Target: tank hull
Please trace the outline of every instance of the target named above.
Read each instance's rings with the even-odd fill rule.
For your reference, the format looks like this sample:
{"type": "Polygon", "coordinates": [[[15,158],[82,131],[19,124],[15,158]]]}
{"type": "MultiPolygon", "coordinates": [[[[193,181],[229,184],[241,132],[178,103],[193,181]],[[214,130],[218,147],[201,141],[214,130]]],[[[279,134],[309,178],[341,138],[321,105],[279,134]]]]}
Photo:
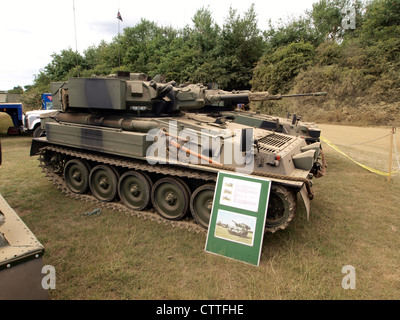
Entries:
{"type": "MultiPolygon", "coordinates": [[[[301,153],[300,149],[307,146],[303,139],[276,134],[270,137],[261,129],[253,134],[265,137],[260,139],[259,147],[266,155],[280,152],[285,160],[277,166],[266,163],[268,156],[261,157],[264,164],[260,166],[261,160],[257,160],[250,165],[233,163],[229,165],[218,162],[226,158],[224,151],[233,134],[227,134],[228,130],[240,132],[246,127],[241,125],[225,128],[223,132],[214,129],[204,132],[208,139],[215,140],[217,136],[223,140],[216,147],[210,149],[213,154],[205,153],[211,157],[196,157],[205,154],[202,148],[202,138],[199,136],[198,142],[190,146],[179,138],[185,139],[189,138],[180,133],[177,128],[186,128],[185,134],[193,135],[200,134],[205,122],[205,117],[194,119],[190,116],[184,115],[178,118],[174,117],[165,117],[161,119],[148,119],[152,124],[143,125],[138,129],[130,131],[116,127],[93,125],[71,122],[45,121],[45,127],[47,133],[46,137],[32,139],[31,155],[41,154],[41,163],[53,181],[57,181],[72,196],[77,197],[77,192],[71,191],[66,180],[65,167],[68,162],[74,159],[83,160],[88,168],[88,180],[90,171],[96,166],[103,165],[111,167],[117,174],[117,179],[128,172],[136,172],[149,176],[153,184],[162,178],[171,177],[183,181],[189,197],[202,185],[216,182],[219,171],[233,171],[255,175],[270,179],[274,185],[285,187],[291,193],[295,194],[299,193],[308,211],[312,194],[311,185],[309,181],[309,171],[296,168],[291,155],[301,153]],[[169,149],[165,157],[160,157],[160,147],[153,153],[148,153],[160,135],[145,133],[151,127],[159,133],[161,129],[169,128],[165,134],[176,137],[173,141],[190,147],[185,151],[179,148],[171,149],[171,141],[167,141],[169,149]],[[268,139],[273,139],[275,146],[269,144],[268,139]],[[280,138],[281,147],[277,142],[280,138]],[[54,165],[54,159],[59,164],[54,165]],[[188,151],[192,152],[188,158],[188,151]]],[[[288,207],[291,214],[285,214],[285,223],[275,225],[271,228],[266,227],[266,231],[273,232],[285,228],[293,217],[297,204],[292,203],[286,206],[282,205],[279,207],[288,207]]],[[[208,218],[203,216],[191,223],[176,221],[174,223],[190,229],[197,229],[196,222],[204,229],[208,227],[208,218]]],[[[119,192],[119,186],[115,186],[116,190],[114,200],[126,207],[124,210],[132,211],[131,205],[126,206],[126,202],[119,192]]],[[[83,196],[80,191],[78,197],[86,198],[90,196],[93,201],[99,201],[94,192],[89,186],[83,196]]],[[[146,210],[153,205],[150,200],[145,207],[134,207],[133,212],[146,210]]],[[[277,195],[278,199],[286,202],[287,196],[277,195]]],[[[109,201],[104,198],[99,199],[104,204],[109,205],[109,201]]],[[[232,142],[232,149],[239,149],[239,145],[232,142]]],[[[149,188],[141,191],[153,194],[153,190],[149,188]]],[[[128,121],[144,121],[133,118],[128,121]]],[[[296,202],[295,197],[291,197],[291,202],[296,202]]],[[[181,216],[188,216],[189,211],[181,216]]],[[[207,212],[212,212],[208,206],[207,212]]],[[[208,141],[207,146],[213,142],[208,141]]],[[[171,218],[169,213],[166,218],[171,218]]],[[[197,208],[191,203],[191,207],[197,208]]],[[[172,220],[178,219],[172,216],[172,220]]]]}

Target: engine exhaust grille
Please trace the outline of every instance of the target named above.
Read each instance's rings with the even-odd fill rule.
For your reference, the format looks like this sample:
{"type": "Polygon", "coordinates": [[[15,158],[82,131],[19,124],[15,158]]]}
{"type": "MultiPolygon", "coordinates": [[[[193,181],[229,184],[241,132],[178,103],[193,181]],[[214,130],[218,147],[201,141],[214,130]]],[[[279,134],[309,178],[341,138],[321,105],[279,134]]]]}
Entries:
{"type": "Polygon", "coordinates": [[[287,145],[285,144],[291,143],[294,139],[293,137],[289,136],[273,133],[266,136],[265,136],[258,140],[259,146],[260,149],[267,152],[277,152],[281,150],[283,146],[287,145]]]}

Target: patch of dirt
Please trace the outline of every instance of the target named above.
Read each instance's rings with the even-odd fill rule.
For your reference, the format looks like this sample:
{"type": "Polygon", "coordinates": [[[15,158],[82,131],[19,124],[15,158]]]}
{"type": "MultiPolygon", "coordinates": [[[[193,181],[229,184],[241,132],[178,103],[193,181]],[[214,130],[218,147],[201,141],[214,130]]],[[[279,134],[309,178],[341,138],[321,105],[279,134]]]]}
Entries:
{"type": "Polygon", "coordinates": [[[16,211],[19,216],[22,217],[28,215],[32,213],[32,211],[28,209],[27,210],[23,210],[18,207],[13,207],[14,211],[16,211]]]}

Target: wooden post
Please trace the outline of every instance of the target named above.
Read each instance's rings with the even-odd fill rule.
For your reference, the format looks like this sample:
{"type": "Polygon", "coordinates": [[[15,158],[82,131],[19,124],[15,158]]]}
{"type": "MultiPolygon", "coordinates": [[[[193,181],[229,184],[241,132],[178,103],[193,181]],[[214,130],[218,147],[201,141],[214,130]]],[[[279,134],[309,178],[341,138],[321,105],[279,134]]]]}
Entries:
{"type": "Polygon", "coordinates": [[[391,178],[392,162],[392,157],[393,141],[393,136],[395,128],[393,127],[392,127],[390,136],[390,140],[389,157],[389,168],[388,177],[388,181],[389,183],[391,178]]]}

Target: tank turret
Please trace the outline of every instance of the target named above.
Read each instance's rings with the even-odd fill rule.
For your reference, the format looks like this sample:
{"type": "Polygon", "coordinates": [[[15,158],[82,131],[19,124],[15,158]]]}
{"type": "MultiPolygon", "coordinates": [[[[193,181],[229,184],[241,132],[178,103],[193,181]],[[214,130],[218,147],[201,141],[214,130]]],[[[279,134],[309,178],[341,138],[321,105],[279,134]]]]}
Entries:
{"type": "Polygon", "coordinates": [[[248,230],[250,229],[250,227],[244,223],[238,223],[233,220],[231,221],[236,225],[234,226],[238,227],[248,230]]]}
{"type": "Polygon", "coordinates": [[[150,114],[160,115],[176,113],[181,111],[196,110],[209,106],[224,107],[255,101],[280,100],[284,98],[306,96],[316,96],[327,95],[324,92],[286,95],[271,95],[267,92],[235,91],[230,92],[222,90],[210,88],[201,84],[185,84],[177,85],[174,80],[167,83],[160,83],[150,79],[145,74],[130,74],[129,78],[122,72],[120,75],[104,78],[70,78],[68,82],[52,83],[53,101],[54,109],[61,109],[65,112],[69,109],[110,110],[119,111],[142,111],[143,115],[150,114]]]}

